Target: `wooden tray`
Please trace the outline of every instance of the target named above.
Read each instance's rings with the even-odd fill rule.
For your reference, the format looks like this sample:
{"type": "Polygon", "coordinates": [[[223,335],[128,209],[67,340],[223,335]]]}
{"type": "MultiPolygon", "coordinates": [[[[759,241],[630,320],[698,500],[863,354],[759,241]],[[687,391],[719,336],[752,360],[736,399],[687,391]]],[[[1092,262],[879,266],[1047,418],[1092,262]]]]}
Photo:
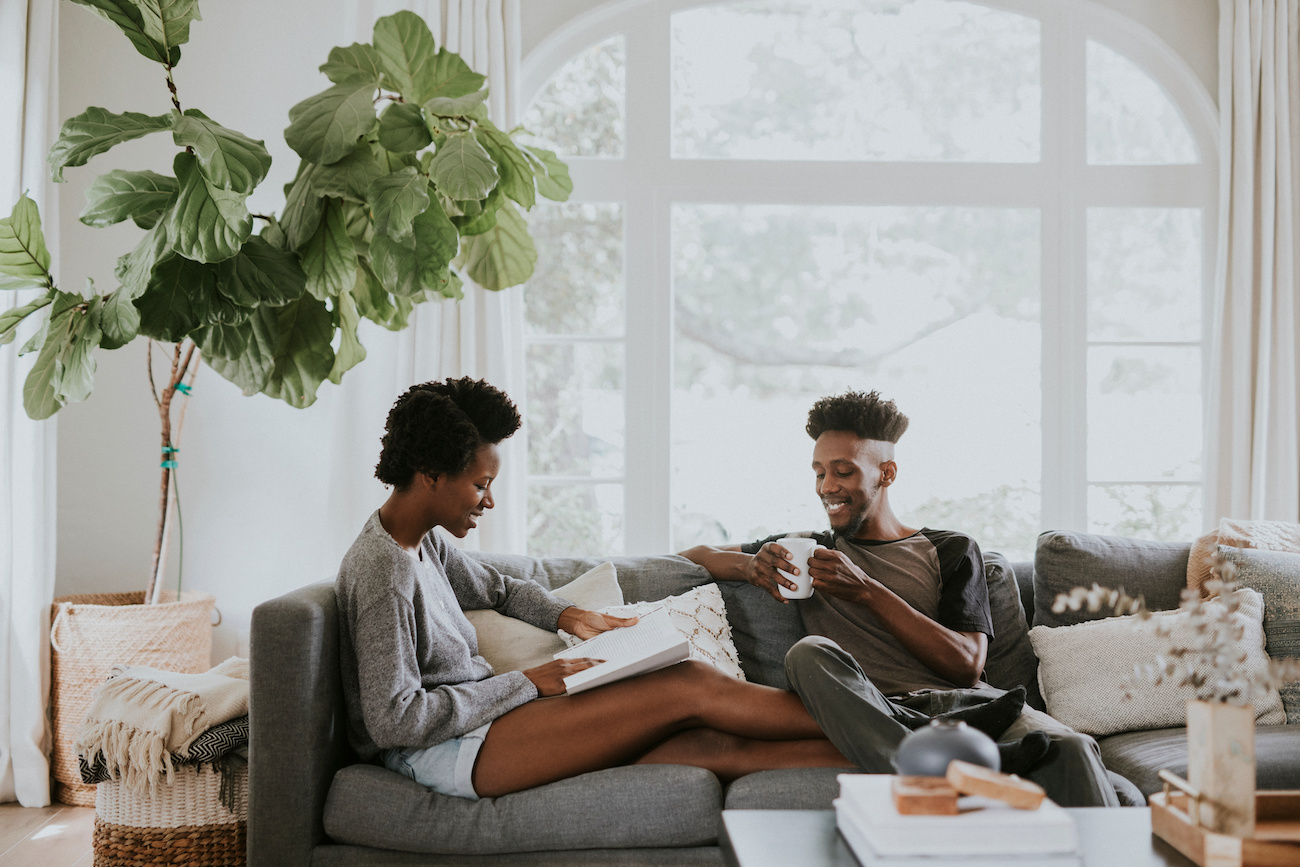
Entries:
{"type": "Polygon", "coordinates": [[[1214,832],[1201,827],[1195,818],[1198,812],[1195,805],[1200,796],[1185,781],[1163,770],[1160,775],[1165,782],[1164,790],[1150,797],[1152,832],[1201,867],[1293,867],[1300,864],[1300,791],[1284,790],[1256,792],[1256,827],[1253,837],[1240,838],[1214,832]]]}

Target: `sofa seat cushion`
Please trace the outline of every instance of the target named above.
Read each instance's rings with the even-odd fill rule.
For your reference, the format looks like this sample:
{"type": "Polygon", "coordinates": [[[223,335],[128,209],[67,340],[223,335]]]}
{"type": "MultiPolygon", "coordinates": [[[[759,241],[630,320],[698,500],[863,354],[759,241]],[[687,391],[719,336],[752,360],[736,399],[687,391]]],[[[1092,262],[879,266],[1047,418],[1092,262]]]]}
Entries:
{"type": "MultiPolygon", "coordinates": [[[[1188,766],[1185,727],[1176,727],[1118,734],[1098,740],[1103,760],[1107,768],[1128,778],[1147,796],[1162,789],[1163,783],[1157,775],[1162,767],[1186,779],[1188,766]]],[[[1272,726],[1257,726],[1255,732],[1256,776],[1257,788],[1262,790],[1300,789],[1300,763],[1295,760],[1300,745],[1300,724],[1287,724],[1272,726]]]]}
{"type": "Polygon", "coordinates": [[[335,842],[405,851],[446,854],[489,854],[576,849],[701,846],[715,843],[722,800],[721,784],[711,772],[699,768],[670,765],[627,766],[594,772],[505,796],[474,801],[437,794],[403,776],[376,765],[357,764],[342,768],[334,777],[325,806],[324,828],[335,842]]]}
{"type": "Polygon", "coordinates": [[[840,768],[799,768],[763,771],[749,774],[734,781],[726,790],[725,809],[832,810],[832,801],[839,796],[838,775],[858,772],[852,767],[840,768]]]}

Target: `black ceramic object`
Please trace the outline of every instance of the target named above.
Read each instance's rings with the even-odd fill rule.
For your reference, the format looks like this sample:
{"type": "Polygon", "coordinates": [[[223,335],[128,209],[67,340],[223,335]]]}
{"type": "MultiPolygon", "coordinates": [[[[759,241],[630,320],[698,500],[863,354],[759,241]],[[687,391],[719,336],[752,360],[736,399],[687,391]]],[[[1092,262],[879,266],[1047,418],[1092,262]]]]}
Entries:
{"type": "Polygon", "coordinates": [[[996,743],[987,735],[961,721],[934,720],[929,725],[911,732],[900,742],[893,764],[900,775],[945,776],[950,760],[960,760],[1000,771],[1000,756],[996,743]]]}

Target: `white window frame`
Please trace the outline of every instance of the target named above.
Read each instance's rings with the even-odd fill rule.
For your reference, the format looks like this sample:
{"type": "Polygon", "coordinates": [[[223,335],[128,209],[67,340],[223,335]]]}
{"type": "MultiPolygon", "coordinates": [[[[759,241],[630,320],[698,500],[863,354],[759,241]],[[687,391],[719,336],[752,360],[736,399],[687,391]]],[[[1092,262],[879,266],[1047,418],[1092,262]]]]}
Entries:
{"type": "Polygon", "coordinates": [[[1087,383],[1086,226],[1089,207],[1190,207],[1202,209],[1202,341],[1202,361],[1202,383],[1208,383],[1210,299],[1214,269],[1218,161],[1217,114],[1213,99],[1185,61],[1151,31],[1116,11],[1087,0],[971,0],[1036,19],[1041,22],[1042,149],[1040,162],[1019,164],[936,162],[781,162],[780,183],[755,186],[752,173],[771,163],[736,160],[671,159],[670,26],[674,11],[711,4],[692,0],[616,0],[578,16],[535,48],[523,61],[520,105],[528,105],[552,75],[575,54],[614,35],[624,36],[626,65],[626,142],[622,158],[566,157],[574,183],[573,201],[620,202],[624,213],[626,317],[626,445],[624,478],[590,481],[623,482],[625,553],[664,552],[671,541],[670,485],[673,354],[671,209],[674,202],[818,205],[948,205],[1038,209],[1041,215],[1042,333],[1042,527],[1087,530],[1087,383]],[[1196,165],[1091,166],[1086,163],[1086,44],[1098,40],[1132,60],[1161,85],[1184,116],[1201,158],[1196,165]],[[869,201],[854,192],[872,189],[869,201]]]}

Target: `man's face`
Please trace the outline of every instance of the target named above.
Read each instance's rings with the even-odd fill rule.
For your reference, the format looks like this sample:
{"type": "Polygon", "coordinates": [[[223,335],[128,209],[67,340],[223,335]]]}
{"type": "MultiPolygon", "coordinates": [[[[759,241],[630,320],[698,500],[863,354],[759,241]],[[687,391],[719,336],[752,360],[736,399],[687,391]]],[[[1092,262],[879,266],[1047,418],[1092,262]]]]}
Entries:
{"type": "Polygon", "coordinates": [[[825,431],[815,442],[812,466],[816,475],[816,491],[827,513],[831,529],[842,535],[855,536],[862,527],[879,498],[882,487],[882,465],[893,456],[884,453],[890,444],[861,438],[850,431],[825,431]]]}

